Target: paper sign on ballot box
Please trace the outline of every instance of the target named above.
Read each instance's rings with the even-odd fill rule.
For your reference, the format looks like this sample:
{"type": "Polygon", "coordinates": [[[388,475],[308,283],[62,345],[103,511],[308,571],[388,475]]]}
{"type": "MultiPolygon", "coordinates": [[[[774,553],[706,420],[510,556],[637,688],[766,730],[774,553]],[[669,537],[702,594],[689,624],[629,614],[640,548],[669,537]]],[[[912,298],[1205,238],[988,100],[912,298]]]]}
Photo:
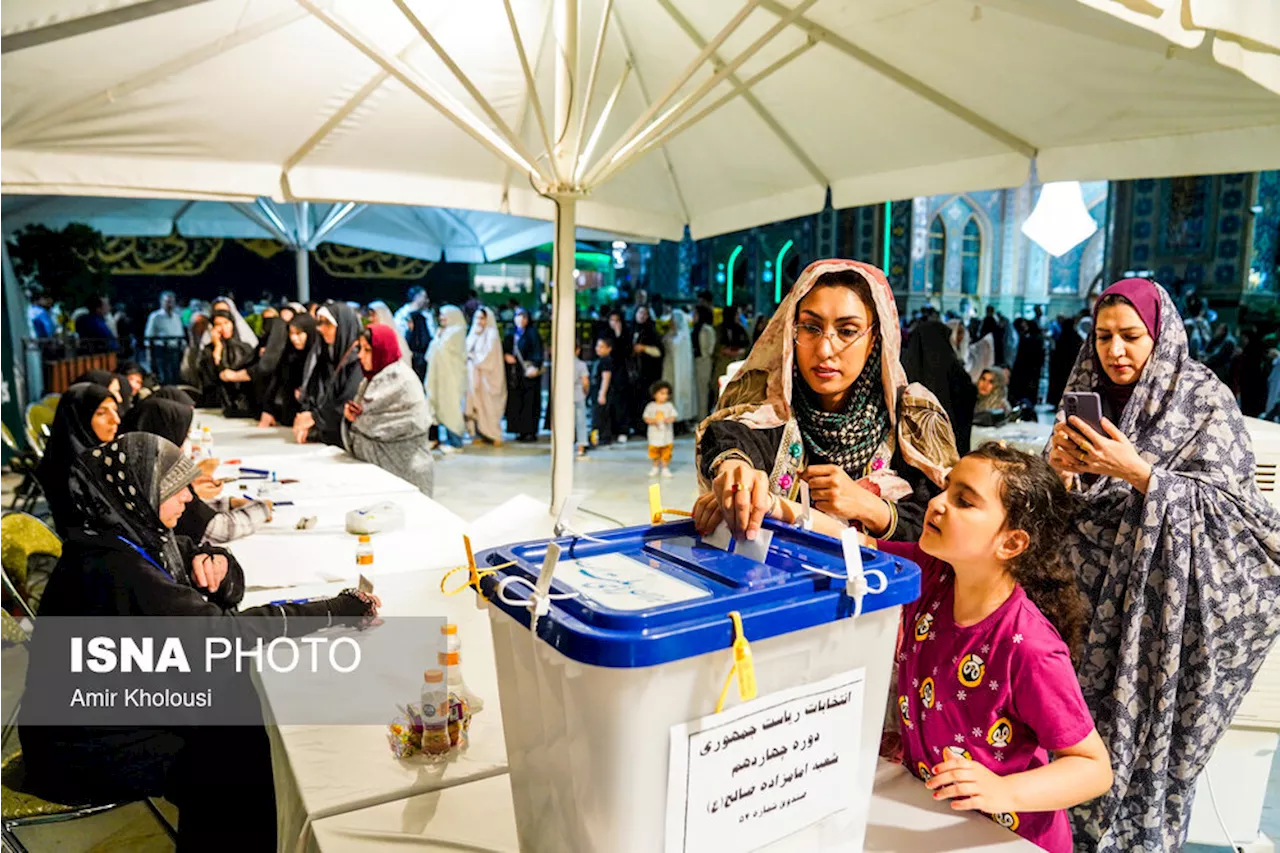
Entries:
{"type": "Polygon", "coordinates": [[[672,727],[666,846],[668,853],[714,850],[727,852],[755,850],[801,830],[859,803],[857,776],[866,670],[861,668],[817,682],[768,695],[723,712],[672,727]]]}

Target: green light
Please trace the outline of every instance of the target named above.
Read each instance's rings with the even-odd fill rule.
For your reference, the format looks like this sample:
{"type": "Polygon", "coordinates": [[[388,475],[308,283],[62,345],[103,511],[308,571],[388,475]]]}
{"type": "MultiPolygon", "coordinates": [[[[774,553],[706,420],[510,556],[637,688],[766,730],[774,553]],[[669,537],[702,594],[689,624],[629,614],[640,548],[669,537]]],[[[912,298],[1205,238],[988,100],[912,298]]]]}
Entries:
{"type": "Polygon", "coordinates": [[[883,270],[887,277],[889,273],[889,262],[891,245],[892,201],[886,201],[883,220],[883,249],[882,262],[883,270]]]}
{"type": "Polygon", "coordinates": [[[779,252],[774,266],[775,270],[775,304],[780,304],[782,300],[783,269],[782,264],[786,254],[792,247],[794,241],[789,239],[783,246],[779,252]]]}
{"type": "Polygon", "coordinates": [[[744,245],[738,245],[731,254],[727,262],[726,283],[726,305],[733,305],[734,270],[735,262],[739,255],[743,251],[744,245]]]}

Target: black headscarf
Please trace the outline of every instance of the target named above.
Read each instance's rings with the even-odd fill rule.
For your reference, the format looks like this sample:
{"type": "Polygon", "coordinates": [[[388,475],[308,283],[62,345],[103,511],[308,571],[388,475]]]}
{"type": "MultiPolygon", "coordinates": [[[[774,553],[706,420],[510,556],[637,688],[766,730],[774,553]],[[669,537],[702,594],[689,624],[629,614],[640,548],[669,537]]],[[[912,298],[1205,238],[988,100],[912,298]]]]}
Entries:
{"type": "Polygon", "coordinates": [[[363,377],[356,346],[363,326],[356,312],[343,302],[328,301],[322,310],[332,317],[337,328],[334,343],[327,346],[322,339],[318,340],[309,353],[303,375],[303,386],[308,408],[315,418],[317,432],[326,443],[341,447],[341,427],[344,404],[353,398],[363,377]]]}
{"type": "Polygon", "coordinates": [[[154,396],[137,403],[122,421],[120,431],[124,433],[145,432],[164,438],[176,445],[181,446],[189,434],[194,412],[192,407],[171,399],[159,398],[154,396]]]}
{"type": "Polygon", "coordinates": [[[190,407],[195,408],[196,404],[194,399],[188,394],[180,388],[173,386],[162,386],[154,391],[150,398],[159,399],[165,399],[178,402],[190,407]]]}
{"type": "Polygon", "coordinates": [[[973,414],[978,392],[953,347],[951,327],[935,318],[919,324],[908,339],[901,359],[908,381],[920,383],[933,393],[950,418],[959,454],[963,456],[970,448],[973,414]]]}
{"type": "Polygon", "coordinates": [[[288,337],[288,325],[278,317],[264,318],[264,326],[262,338],[263,347],[255,372],[261,376],[267,376],[275,373],[290,343],[288,337]]]}
{"type": "Polygon", "coordinates": [[[88,371],[80,375],[73,384],[77,384],[90,383],[99,385],[103,387],[108,387],[111,381],[119,377],[109,371],[97,369],[88,371]]]}
{"type": "Polygon", "coordinates": [[[175,444],[152,434],[139,432],[121,436],[111,442],[89,450],[81,455],[71,483],[71,491],[76,500],[88,510],[82,528],[85,536],[124,539],[141,550],[176,582],[186,583],[186,571],[172,531],[160,521],[159,508],[162,503],[190,485],[199,475],[199,469],[175,444]]]}
{"type": "Polygon", "coordinates": [[[119,413],[122,418],[128,413],[134,404],[134,396],[132,388],[128,380],[127,375],[122,374],[118,374],[114,377],[119,381],[119,413]]]}
{"type": "MultiPolygon", "coordinates": [[[[153,396],[139,403],[122,424],[122,431],[126,433],[142,432],[158,436],[180,447],[189,434],[194,414],[193,407],[177,401],[153,396]]],[[[200,543],[209,524],[218,513],[197,496],[192,488],[192,497],[174,530],[176,534],[189,537],[196,543],[200,543]]]]}
{"type": "Polygon", "coordinates": [[[105,399],[114,398],[105,386],[93,383],[78,383],[71,386],[60,399],[42,460],[36,470],[36,476],[44,493],[59,534],[65,537],[66,532],[78,528],[81,514],[70,494],[69,479],[76,460],[85,450],[98,445],[100,441],[93,429],[92,416],[105,399]]]}

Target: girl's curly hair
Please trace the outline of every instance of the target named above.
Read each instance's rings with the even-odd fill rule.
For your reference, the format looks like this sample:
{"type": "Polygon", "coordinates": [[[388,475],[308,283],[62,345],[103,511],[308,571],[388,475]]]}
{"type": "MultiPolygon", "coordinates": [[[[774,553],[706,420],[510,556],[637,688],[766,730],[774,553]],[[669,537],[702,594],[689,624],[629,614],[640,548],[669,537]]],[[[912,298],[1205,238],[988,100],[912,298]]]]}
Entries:
{"type": "Polygon", "coordinates": [[[1074,573],[1062,563],[1058,556],[1058,546],[1076,511],[1077,501],[1066,489],[1058,476],[1043,459],[993,442],[986,442],[969,455],[990,461],[1000,475],[1002,497],[1007,516],[1005,529],[1026,531],[1030,544],[1009,566],[1010,572],[1029,597],[1057,630],[1070,651],[1073,664],[1078,666],[1082,650],[1085,615],[1085,600],[1078,588],[1074,573]]]}

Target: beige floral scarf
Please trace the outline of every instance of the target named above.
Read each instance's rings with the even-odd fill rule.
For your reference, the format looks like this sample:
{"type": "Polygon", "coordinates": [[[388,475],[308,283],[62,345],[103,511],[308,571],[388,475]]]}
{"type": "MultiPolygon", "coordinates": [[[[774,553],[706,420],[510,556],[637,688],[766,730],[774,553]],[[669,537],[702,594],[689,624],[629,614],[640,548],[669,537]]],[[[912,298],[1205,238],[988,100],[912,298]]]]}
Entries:
{"type": "MultiPolygon", "coordinates": [[[[718,420],[732,420],[755,429],[785,428],[770,479],[773,492],[793,499],[798,492],[798,473],[807,465],[803,450],[797,455],[792,448],[805,446],[792,406],[795,324],[799,303],[823,274],[852,271],[862,276],[870,286],[880,331],[882,383],[891,423],[889,434],[866,466],[859,483],[884,499],[895,501],[911,493],[911,487],[888,466],[896,450],[901,450],[903,459],[941,487],[958,457],[950,421],[935,396],[919,383],[908,384],[900,359],[901,337],[898,315],[890,286],[883,272],[872,265],[850,260],[834,259],[813,262],[805,269],[751,351],[741,369],[727,385],[714,412],[697,427],[698,446],[708,424],[718,420]]],[[[711,487],[702,474],[702,461],[699,449],[698,467],[701,490],[706,491],[711,487]]]]}

